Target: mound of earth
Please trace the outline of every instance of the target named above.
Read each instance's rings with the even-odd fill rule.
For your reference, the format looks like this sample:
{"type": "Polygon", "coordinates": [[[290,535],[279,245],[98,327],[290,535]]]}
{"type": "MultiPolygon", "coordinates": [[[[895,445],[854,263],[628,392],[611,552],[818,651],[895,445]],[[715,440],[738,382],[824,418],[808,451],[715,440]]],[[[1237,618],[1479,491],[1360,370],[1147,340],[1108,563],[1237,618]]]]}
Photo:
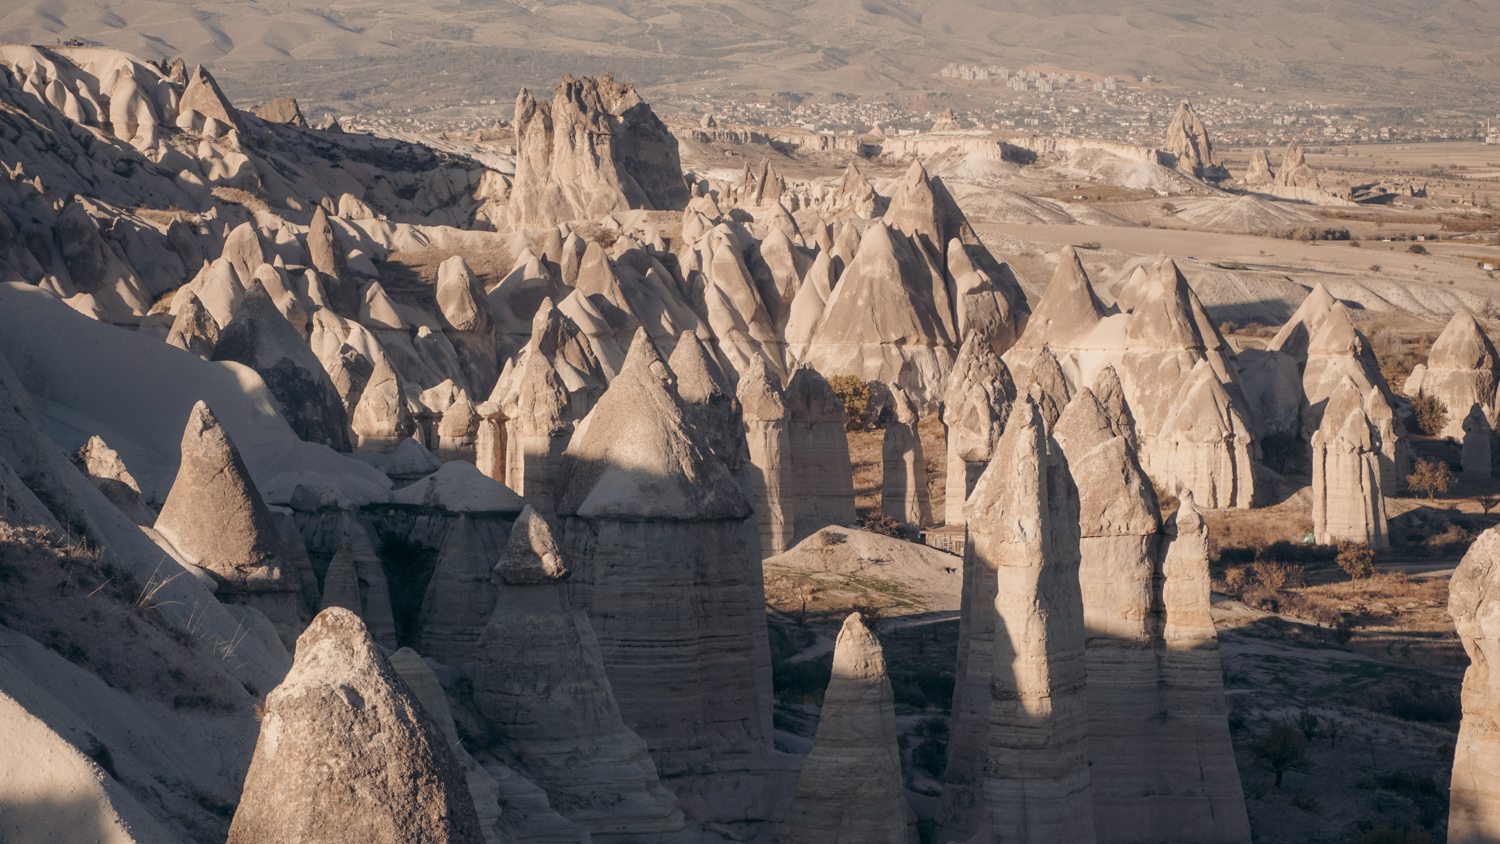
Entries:
{"type": "Polygon", "coordinates": [[[1050,203],[1004,189],[979,187],[960,183],[951,183],[949,189],[972,224],[1022,224],[1045,225],[1073,224],[1077,221],[1068,213],[1050,203]]]}
{"type": "Polygon", "coordinates": [[[868,531],[831,526],[821,529],[782,554],[764,560],[768,595],[771,604],[778,605],[778,586],[796,591],[796,583],[814,581],[814,589],[819,590],[817,610],[827,610],[839,605],[867,604],[898,609],[896,614],[959,610],[962,558],[933,548],[868,531]]]}
{"type": "Polygon", "coordinates": [[[1233,198],[1213,197],[1187,200],[1179,204],[1178,219],[1194,226],[1239,234],[1257,234],[1276,229],[1319,222],[1319,218],[1301,211],[1276,204],[1254,196],[1246,195],[1233,198]]]}

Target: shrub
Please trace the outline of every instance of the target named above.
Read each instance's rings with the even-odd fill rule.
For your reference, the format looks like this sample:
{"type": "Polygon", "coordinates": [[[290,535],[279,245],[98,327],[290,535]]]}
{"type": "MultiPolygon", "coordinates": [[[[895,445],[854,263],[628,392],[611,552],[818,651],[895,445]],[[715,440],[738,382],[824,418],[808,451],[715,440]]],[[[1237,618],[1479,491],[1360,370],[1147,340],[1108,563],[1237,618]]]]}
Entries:
{"type": "Polygon", "coordinates": [[[1411,418],[1419,432],[1429,436],[1437,436],[1448,422],[1447,408],[1441,400],[1434,396],[1419,396],[1412,398],[1412,402],[1414,414],[1411,418]]]}
{"type": "Polygon", "coordinates": [[[1461,526],[1455,524],[1450,526],[1442,532],[1426,538],[1423,543],[1429,550],[1441,554],[1461,554],[1467,551],[1468,546],[1473,542],[1475,536],[1461,526]]]}
{"type": "Polygon", "coordinates": [[[1455,483],[1455,476],[1446,462],[1418,459],[1413,475],[1407,476],[1407,486],[1414,492],[1425,494],[1431,500],[1438,494],[1446,494],[1455,483]]]}
{"type": "Polygon", "coordinates": [[[1225,321],[1220,324],[1219,329],[1220,333],[1224,335],[1232,334],[1238,330],[1238,326],[1233,321],[1225,321]]]}
{"type": "Polygon", "coordinates": [[[869,408],[871,395],[869,385],[858,377],[850,375],[836,375],[827,379],[833,391],[843,404],[847,414],[846,430],[851,431],[860,430],[864,425],[867,412],[869,408]]]}
{"type": "Polygon", "coordinates": [[[1251,567],[1258,581],[1268,589],[1274,592],[1278,592],[1287,587],[1300,587],[1305,582],[1305,572],[1302,567],[1271,560],[1257,560],[1251,567]]]}
{"type": "Polygon", "coordinates": [[[1250,581],[1247,569],[1243,567],[1233,567],[1226,570],[1224,580],[1227,588],[1237,595],[1242,590],[1248,585],[1250,581]]]}
{"type": "Polygon", "coordinates": [[[832,671],[833,654],[829,653],[816,658],[794,663],[781,663],[773,668],[773,688],[776,699],[784,703],[808,703],[821,705],[832,671]]]}
{"type": "Polygon", "coordinates": [[[902,523],[890,516],[882,513],[878,513],[858,519],[858,526],[863,530],[895,538],[902,538],[902,523]]]}
{"type": "Polygon", "coordinates": [[[1421,255],[1427,254],[1428,250],[1420,243],[1413,243],[1408,247],[1407,251],[1412,254],[1421,255]]]}
{"type": "Polygon", "coordinates": [[[1266,731],[1250,741],[1248,747],[1258,766],[1274,774],[1276,789],[1281,787],[1284,773],[1288,771],[1307,771],[1310,767],[1308,756],[1308,742],[1302,731],[1284,719],[1271,719],[1266,731]]]}
{"type": "Polygon", "coordinates": [[[941,782],[946,767],[947,743],[936,739],[930,739],[923,742],[914,749],[912,755],[912,765],[932,779],[941,782]]]}
{"type": "Polygon", "coordinates": [[[1339,544],[1339,551],[1336,560],[1337,565],[1353,579],[1361,579],[1370,577],[1374,572],[1374,552],[1368,545],[1348,542],[1339,544]]]}

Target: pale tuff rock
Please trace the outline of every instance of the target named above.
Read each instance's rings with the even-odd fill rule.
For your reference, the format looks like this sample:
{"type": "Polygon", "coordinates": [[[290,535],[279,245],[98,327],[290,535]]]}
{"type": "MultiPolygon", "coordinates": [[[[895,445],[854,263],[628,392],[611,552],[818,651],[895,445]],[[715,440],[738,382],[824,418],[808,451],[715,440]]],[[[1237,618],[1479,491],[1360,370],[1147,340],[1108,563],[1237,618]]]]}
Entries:
{"type": "Polygon", "coordinates": [[[1493,431],[1486,414],[1486,409],[1475,403],[1467,416],[1462,420],[1461,465],[1463,474],[1468,476],[1488,479],[1491,475],[1491,459],[1493,431]]]}
{"type": "Polygon", "coordinates": [[[1304,153],[1294,141],[1289,143],[1284,153],[1279,170],[1274,179],[1274,184],[1280,186],[1308,188],[1316,189],[1321,187],[1317,174],[1307,163],[1304,153]]]}
{"type": "Polygon", "coordinates": [[[1167,132],[1166,139],[1166,150],[1177,157],[1177,167],[1195,177],[1216,181],[1227,179],[1229,175],[1222,165],[1214,149],[1206,128],[1188,100],[1183,99],[1167,132]]]}
{"type": "Polygon", "coordinates": [[[548,227],[572,219],[594,219],[633,208],[676,210],[683,208],[690,198],[682,178],[676,140],[631,85],[615,81],[612,74],[581,79],[564,76],[551,104],[539,103],[524,89],[517,98],[514,123],[517,144],[516,173],[507,209],[507,220],[514,229],[548,227]]]}
{"type": "Polygon", "coordinates": [[[893,697],[880,644],[857,612],[846,617],[835,646],[833,667],[812,749],[803,765],[780,839],[788,844],[910,844],[916,840],[908,831],[907,816],[910,810],[905,795],[897,737],[893,697]]]}
{"type": "Polygon", "coordinates": [[[260,737],[228,839],[233,844],[288,842],[443,841],[455,844],[480,844],[484,841],[464,774],[444,734],[372,640],[357,616],[345,610],[333,609],[322,611],[298,641],[295,663],[284,681],[267,696],[260,737]]]}
{"type": "Polygon", "coordinates": [[[864,380],[891,383],[906,389],[924,407],[936,401],[952,363],[953,327],[942,272],[921,248],[879,220],[867,228],[854,259],[833,290],[808,347],[804,362],[826,374],[852,374],[864,380]]]}
{"type": "Polygon", "coordinates": [[[769,557],[782,553],[790,547],[795,515],[792,505],[793,472],[787,409],[779,378],[767,367],[743,373],[737,386],[737,398],[742,407],[749,463],[749,500],[759,528],[762,556],[769,557]]]}
{"type": "Polygon", "coordinates": [[[619,370],[632,337],[642,324],[624,290],[607,254],[599,244],[591,242],[581,260],[575,290],[558,304],[561,311],[572,319],[589,340],[599,360],[611,374],[619,370]]]}
{"type": "Polygon", "coordinates": [[[301,112],[297,100],[290,97],[280,97],[272,100],[256,109],[255,114],[260,119],[271,122],[288,124],[308,129],[308,124],[301,112]]]}
{"type": "Polygon", "coordinates": [[[957,237],[947,243],[947,271],[955,296],[957,336],[967,337],[971,334],[980,334],[997,354],[1003,354],[1015,344],[1026,328],[1030,313],[1024,293],[1008,265],[995,262],[983,245],[965,243],[957,237]]]}
{"type": "Polygon", "coordinates": [[[954,115],[951,108],[947,108],[934,122],[931,131],[935,132],[952,131],[957,131],[962,128],[958,121],[954,115]]]}
{"type": "Polygon", "coordinates": [[[783,498],[792,522],[791,545],[827,525],[850,525],[855,519],[852,473],[845,427],[847,417],[844,407],[825,378],[814,369],[802,367],[794,373],[784,392],[791,471],[791,480],[783,485],[783,498]]]}
{"type": "Polygon", "coordinates": [[[1257,149],[1252,153],[1243,182],[1248,185],[1268,185],[1275,183],[1275,175],[1272,170],[1269,159],[1264,149],[1257,149]]]}
{"type": "Polygon", "coordinates": [[[146,314],[150,308],[152,297],[135,273],[102,235],[84,202],[68,202],[57,217],[52,232],[57,250],[77,293],[89,295],[107,317],[115,318],[146,314]]]}
{"type": "Polygon", "coordinates": [[[179,112],[193,111],[226,127],[230,127],[239,132],[242,137],[246,134],[245,126],[239,115],[238,110],[230,103],[209,72],[199,64],[188,78],[188,82],[178,103],[179,112]]]}
{"type": "MultiPolygon", "coordinates": [[[[919,159],[915,159],[905,174],[882,219],[885,224],[903,234],[933,262],[942,262],[947,244],[955,237],[968,244],[977,244],[978,240],[961,209],[948,191],[940,178],[929,176],[919,159]]],[[[944,298],[938,298],[939,305],[947,304],[944,298]]]]}
{"type": "Polygon", "coordinates": [[[1278,332],[1268,345],[1268,349],[1285,353],[1301,363],[1306,361],[1309,345],[1337,302],[1320,281],[1298,307],[1291,318],[1278,332]]]}
{"type": "Polygon", "coordinates": [[[445,460],[475,460],[475,448],[478,436],[481,418],[467,395],[461,393],[457,399],[445,409],[437,427],[438,450],[436,456],[445,460]]]}
{"type": "Polygon", "coordinates": [[[259,374],[291,427],[303,440],[330,445],[336,450],[349,451],[348,424],[341,400],[322,365],[304,340],[283,316],[259,282],[252,280],[238,311],[221,332],[212,357],[215,361],[232,361],[246,365],[259,374]]]}
{"type": "Polygon", "coordinates": [[[607,676],[602,652],[586,613],[571,607],[565,582],[570,573],[552,527],[530,507],[516,521],[509,540],[492,571],[499,597],[478,645],[475,661],[474,700],[494,740],[519,762],[519,768],[546,791],[551,803],[572,820],[585,824],[598,836],[657,835],[683,830],[684,817],[675,797],[662,787],[644,741],[625,726],[607,676]]]}
{"type": "Polygon", "coordinates": [[[1493,528],[1484,532],[1466,554],[1451,580],[1448,609],[1470,661],[1464,679],[1462,694],[1463,715],[1455,753],[1451,784],[1448,840],[1454,844],[1490,844],[1500,840],[1500,715],[1500,601],[1500,532],[1493,528]]]}
{"type": "Polygon", "coordinates": [[[781,340],[744,260],[743,244],[729,226],[722,224],[701,238],[695,248],[685,252],[684,275],[689,281],[692,304],[709,328],[728,367],[738,374],[767,364],[780,374],[785,366],[781,340]],[[699,272],[687,271],[696,262],[699,272]]]}
{"type": "Polygon", "coordinates": [[[1072,391],[1068,385],[1060,363],[1050,347],[1044,346],[1034,355],[1030,369],[1022,369],[1019,360],[1017,366],[1021,384],[1028,384],[1027,394],[1036,404],[1044,424],[1049,427],[1053,426],[1071,399],[1072,391]]]}
{"type": "MultiPolygon", "coordinates": [[[[728,470],[686,420],[667,369],[643,331],[638,333],[622,370],[574,436],[563,460],[558,508],[574,573],[568,596],[590,615],[624,721],[645,740],[661,773],[684,796],[729,787],[749,787],[743,778],[728,772],[748,770],[770,746],[770,668],[756,536],[747,501],[728,470]],[[647,605],[637,599],[642,593],[655,596],[647,605]]],[[[712,816],[723,810],[701,807],[712,816]]],[[[847,461],[842,476],[850,484],[847,461]]]]}
{"type": "MultiPolygon", "coordinates": [[[[485,295],[495,322],[497,352],[500,359],[511,359],[530,339],[535,318],[543,301],[550,303],[559,300],[570,291],[555,276],[549,266],[556,266],[555,262],[538,258],[531,248],[526,248],[518,255],[513,269],[485,295]]],[[[553,248],[553,255],[561,252],[561,240],[553,248]]],[[[558,234],[556,229],[548,229],[554,238],[558,234]]]]}
{"type": "Polygon", "coordinates": [[[298,606],[299,584],[296,573],[282,554],[282,544],[271,515],[250,477],[238,450],[206,404],[200,401],[194,406],[184,432],[180,468],[154,527],[188,562],[208,572],[218,584],[217,594],[227,602],[247,604],[266,613],[284,640],[294,641],[306,620],[298,606]]]}
{"type": "Polygon", "coordinates": [[[139,486],[128,470],[118,454],[97,436],[92,436],[74,460],[97,489],[137,525],[151,527],[157,519],[156,514],[144,500],[139,486]]]}
{"type": "Polygon", "coordinates": [[[964,503],[991,458],[1016,395],[1016,389],[1008,369],[989,344],[979,334],[969,334],[964,341],[949,377],[943,398],[943,419],[946,431],[947,465],[945,504],[945,524],[952,525],[964,524],[964,503]]]}
{"type": "Polygon", "coordinates": [[[389,451],[416,432],[416,426],[405,398],[403,381],[378,344],[374,342],[369,349],[373,362],[370,372],[359,391],[357,401],[349,414],[352,443],[356,451],[389,451]]]}
{"type": "Polygon", "coordinates": [[[486,844],[502,844],[503,840],[495,827],[501,813],[499,803],[499,787],[496,781],[467,751],[460,742],[444,690],[428,663],[413,649],[402,647],[390,657],[391,666],[402,679],[446,739],[464,774],[486,844]]]}
{"type": "Polygon", "coordinates": [[[878,200],[872,184],[859,171],[852,163],[846,167],[835,193],[834,210],[846,210],[863,219],[870,219],[874,214],[878,200]]]}
{"type": "Polygon", "coordinates": [[[832,259],[827,251],[820,251],[805,276],[790,305],[784,336],[788,361],[794,365],[806,356],[806,351],[833,290],[834,282],[832,259]]]}
{"type": "Polygon", "coordinates": [[[1459,309],[1433,344],[1420,385],[1420,395],[1436,397],[1447,407],[1448,421],[1440,435],[1462,440],[1464,433],[1464,421],[1474,406],[1478,404],[1493,426],[1495,419],[1495,402],[1497,381],[1500,377],[1500,358],[1492,342],[1467,310],[1459,309]]]}
{"type": "Polygon", "coordinates": [[[742,410],[733,388],[718,365],[708,354],[694,333],[684,331],[667,363],[675,378],[675,385],[687,423],[701,434],[714,454],[733,472],[745,466],[748,460],[746,441],[743,432],[742,410]]]}
{"type": "Polygon", "coordinates": [[[1347,308],[1337,301],[1329,310],[1317,332],[1309,342],[1302,383],[1306,406],[1302,414],[1302,436],[1309,438],[1321,422],[1321,413],[1333,391],[1345,380],[1351,380],[1364,393],[1374,388],[1385,394],[1388,388],[1368,340],[1354,327],[1347,308]]]}
{"type": "Polygon", "coordinates": [[[359,309],[357,289],[352,275],[348,267],[346,254],[335,233],[322,206],[318,206],[314,211],[307,237],[307,250],[310,259],[328,296],[328,306],[343,317],[355,317],[359,309]]]}
{"type": "Polygon", "coordinates": [[[1196,365],[1183,384],[1163,426],[1151,446],[1151,471],[1158,474],[1161,483],[1176,491],[1189,490],[1213,507],[1250,508],[1254,497],[1254,485],[1252,451],[1253,439],[1243,417],[1207,361],[1196,365]]]}
{"type": "MultiPolygon", "coordinates": [[[[174,321],[166,342],[206,360],[210,359],[219,336],[220,327],[215,318],[193,291],[185,288],[178,291],[173,300],[174,321]]],[[[236,301],[243,292],[238,291],[236,301]]]]}
{"type": "Polygon", "coordinates": [[[461,514],[450,521],[443,537],[420,611],[420,646],[425,654],[446,664],[458,665],[473,660],[475,646],[493,608],[496,592],[489,576],[499,552],[495,532],[469,514],[461,514]]]}
{"type": "MultiPolygon", "coordinates": [[[[975,688],[976,653],[970,652],[965,692],[989,695],[975,829],[987,829],[999,841],[1093,842],[1094,837],[1087,752],[1088,719],[1085,676],[1085,629],[1079,579],[1079,499],[1065,460],[1047,432],[1032,401],[1017,402],[991,463],[969,499],[969,526],[978,563],[995,574],[992,675],[982,692],[975,688]]],[[[992,611],[982,595],[975,594],[974,613],[992,611]]]]}
{"type": "Polygon", "coordinates": [[[899,387],[892,387],[894,413],[885,426],[882,450],[883,471],[882,492],[882,513],[906,524],[924,526],[933,523],[923,449],[918,429],[920,417],[910,399],[899,387]]]}
{"type": "Polygon", "coordinates": [[[1129,440],[1133,449],[1138,449],[1138,441],[1133,417],[1126,402],[1123,388],[1116,370],[1111,364],[1100,371],[1092,388],[1092,392],[1110,418],[1112,429],[1119,435],[1129,440]]]}
{"type": "Polygon", "coordinates": [[[1373,424],[1364,409],[1364,400],[1359,388],[1346,378],[1328,399],[1321,424],[1311,439],[1313,467],[1312,489],[1313,501],[1312,514],[1314,534],[1320,544],[1352,542],[1378,549],[1388,547],[1389,543],[1381,475],[1379,444],[1373,424]]]}
{"type": "Polygon", "coordinates": [[[487,395],[493,387],[498,373],[496,360],[495,325],[484,287],[460,256],[453,256],[442,263],[437,272],[436,294],[443,330],[453,344],[471,393],[475,395],[487,395]]]}
{"type": "Polygon", "coordinates": [[[360,617],[370,632],[370,636],[381,646],[392,649],[396,647],[396,632],[389,585],[380,559],[366,529],[354,513],[341,513],[331,540],[335,551],[322,578],[322,609],[337,607],[349,610],[360,617]]]}
{"type": "Polygon", "coordinates": [[[1150,283],[1151,276],[1144,265],[1137,265],[1125,281],[1120,283],[1114,293],[1117,306],[1122,313],[1132,313],[1138,301],[1144,296],[1146,288],[1150,283]]]}
{"type": "Polygon", "coordinates": [[[1378,454],[1382,492],[1391,492],[1400,489],[1405,479],[1412,471],[1412,456],[1404,422],[1398,420],[1392,402],[1377,386],[1367,391],[1364,398],[1364,410],[1371,422],[1378,454]]]}
{"type": "Polygon", "coordinates": [[[1079,341],[1091,333],[1106,315],[1107,309],[1098,298],[1075,250],[1069,245],[1061,250],[1053,278],[1026,324],[1026,329],[1014,346],[1019,350],[1032,350],[1047,346],[1059,349],[1077,349],[1079,341]]]}
{"type": "Polygon", "coordinates": [[[1169,714],[1156,749],[1156,767],[1171,791],[1158,787],[1156,823],[1139,841],[1173,841],[1242,844],[1250,840],[1249,820],[1229,732],[1219,647],[1211,612],[1211,577],[1208,565],[1208,533],[1190,492],[1182,496],[1178,509],[1165,525],[1168,547],[1161,568],[1161,706],[1169,714]]]}

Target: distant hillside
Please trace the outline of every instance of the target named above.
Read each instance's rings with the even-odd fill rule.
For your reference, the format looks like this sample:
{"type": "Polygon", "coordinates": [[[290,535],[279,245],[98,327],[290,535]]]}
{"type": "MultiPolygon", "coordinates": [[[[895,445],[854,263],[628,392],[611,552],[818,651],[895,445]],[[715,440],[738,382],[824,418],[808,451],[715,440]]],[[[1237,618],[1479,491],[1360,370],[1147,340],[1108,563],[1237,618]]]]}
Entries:
{"type": "Polygon", "coordinates": [[[70,36],[147,56],[177,56],[212,66],[232,97],[247,103],[289,93],[315,102],[399,105],[414,99],[511,99],[520,85],[552,84],[559,73],[613,69],[647,87],[672,85],[679,92],[891,92],[941,89],[946,83],[932,75],[948,62],[1035,66],[1135,78],[1150,74],[1166,85],[1225,93],[1235,82],[1268,88],[1272,98],[1315,95],[1357,102],[1469,105],[1500,93],[1500,4],[1483,0],[887,0],[759,0],[755,2],[616,0],[570,3],[487,0],[353,0],[309,8],[290,0],[30,0],[0,14],[0,40],[48,44],[70,36]]]}

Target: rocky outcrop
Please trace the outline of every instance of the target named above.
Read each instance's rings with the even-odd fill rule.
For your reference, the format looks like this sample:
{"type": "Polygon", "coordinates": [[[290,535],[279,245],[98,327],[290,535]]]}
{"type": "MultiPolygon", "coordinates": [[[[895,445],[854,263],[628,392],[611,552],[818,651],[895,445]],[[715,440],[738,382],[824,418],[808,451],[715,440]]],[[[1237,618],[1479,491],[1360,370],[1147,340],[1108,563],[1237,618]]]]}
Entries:
{"type": "Polygon", "coordinates": [[[897,386],[890,390],[893,398],[889,419],[885,422],[882,449],[882,512],[904,524],[923,526],[933,523],[923,449],[918,427],[921,420],[910,398],[897,386]]]}
{"type": "Polygon", "coordinates": [[[322,578],[321,609],[336,607],[350,610],[361,618],[375,642],[389,650],[397,647],[396,629],[389,582],[380,559],[366,529],[354,513],[342,513],[338,517],[328,541],[335,550],[322,578]]]}
{"type": "Polygon", "coordinates": [[[289,97],[280,97],[272,100],[256,109],[255,116],[268,122],[288,124],[307,129],[309,125],[300,110],[297,99],[289,97]]]}
{"type": "Polygon", "coordinates": [[[340,608],[321,612],[298,641],[295,661],[285,680],[267,696],[259,741],[228,836],[230,844],[269,844],[273,842],[442,841],[457,844],[480,844],[484,841],[464,773],[441,730],[368,635],[357,616],[340,608]]]}
{"type": "Polygon", "coordinates": [[[1451,784],[1448,840],[1456,844],[1490,844],[1500,840],[1500,715],[1500,601],[1500,530],[1492,528],[1483,533],[1465,555],[1450,583],[1448,610],[1470,662],[1465,674],[1462,692],[1463,716],[1456,745],[1451,784]]]}
{"type": "Polygon", "coordinates": [[[579,79],[564,75],[551,104],[539,103],[524,88],[516,100],[514,126],[517,142],[516,171],[507,208],[507,220],[513,229],[538,228],[576,219],[594,219],[630,209],[682,210],[690,199],[682,174],[676,140],[631,85],[615,81],[613,74],[579,79]]]}
{"type": "Polygon", "coordinates": [[[1500,358],[1493,344],[1474,318],[1466,309],[1459,309],[1438,337],[1430,350],[1425,372],[1418,386],[1420,395],[1434,397],[1443,403],[1447,411],[1447,423],[1439,435],[1463,441],[1465,420],[1477,404],[1493,427],[1496,421],[1495,401],[1497,384],[1500,380],[1500,358]]]}
{"type": "Polygon", "coordinates": [[[795,544],[826,525],[851,525],[855,518],[852,472],[845,426],[847,417],[844,407],[824,377],[811,367],[801,367],[794,373],[784,392],[787,421],[790,462],[790,481],[783,486],[783,501],[789,512],[792,526],[791,544],[795,544]]]}
{"type": "Polygon", "coordinates": [[[737,398],[742,408],[749,465],[749,499],[759,530],[762,557],[772,557],[790,548],[795,520],[794,484],[788,411],[779,378],[767,366],[744,373],[737,386],[737,398]]]}
{"type": "Polygon", "coordinates": [[[285,642],[295,642],[306,620],[299,605],[300,585],[295,571],[283,555],[281,540],[269,511],[252,481],[237,448],[206,404],[200,401],[193,407],[183,435],[179,471],[154,526],[185,561],[206,571],[218,584],[217,596],[224,601],[248,605],[266,613],[285,642]]]}
{"type": "Polygon", "coordinates": [[[1312,509],[1313,531],[1319,545],[1352,542],[1383,550],[1389,545],[1381,472],[1378,435],[1364,408],[1364,396],[1353,382],[1346,379],[1328,399],[1320,426],[1311,439],[1313,460],[1312,487],[1313,504],[1312,509]]]}
{"type": "Polygon", "coordinates": [[[835,646],[832,677],[826,690],[813,746],[803,765],[780,839],[788,844],[914,844],[917,838],[908,831],[907,816],[910,812],[903,784],[892,693],[880,644],[857,612],[846,617],[835,646]]]}
{"type": "Polygon", "coordinates": [[[1009,371],[992,347],[977,334],[970,334],[965,340],[949,378],[943,399],[943,420],[946,428],[947,466],[945,501],[945,524],[952,525],[964,524],[964,503],[990,460],[1017,392],[1009,371]]]}
{"type": "Polygon", "coordinates": [[[1275,184],[1275,175],[1272,170],[1268,157],[1264,149],[1256,149],[1251,156],[1243,181],[1246,185],[1257,186],[1275,184]]]}
{"type": "Polygon", "coordinates": [[[1167,131],[1165,149],[1176,157],[1179,169],[1195,177],[1215,181],[1220,181],[1229,178],[1229,173],[1222,165],[1208,135],[1206,127],[1192,107],[1190,101],[1184,99],[1167,131]]]}
{"type": "Polygon", "coordinates": [[[234,129],[244,138],[246,131],[238,111],[223,93],[212,76],[199,64],[189,77],[187,84],[177,105],[179,113],[195,112],[205,119],[212,119],[226,129],[234,129]]]}
{"type": "Polygon", "coordinates": [[[1308,344],[1302,380],[1303,391],[1306,404],[1302,411],[1302,436],[1309,439],[1321,423],[1322,414],[1332,393],[1346,380],[1352,381],[1363,395],[1373,388],[1388,396],[1388,388],[1370,343],[1354,326],[1348,310],[1342,302],[1335,302],[1328,310],[1308,344]]]}
{"type": "Polygon", "coordinates": [[[571,573],[552,527],[529,506],[519,517],[492,573],[498,597],[475,656],[474,700],[494,740],[518,763],[521,770],[548,793],[549,801],[567,817],[604,836],[658,836],[683,830],[685,821],[675,797],[661,786],[645,742],[625,726],[605,669],[602,652],[586,613],[572,608],[565,583],[571,573]]]}
{"type": "Polygon", "coordinates": [[[219,336],[219,326],[195,294],[189,290],[179,293],[185,298],[181,304],[174,302],[175,316],[166,342],[205,359],[210,359],[219,336]]]}
{"type": "Polygon", "coordinates": [[[327,295],[327,306],[341,316],[351,319],[359,314],[359,297],[354,278],[349,269],[346,253],[331,225],[324,208],[320,205],[315,208],[306,239],[308,255],[317,276],[327,295]]]}
{"type": "Polygon", "coordinates": [[[117,453],[97,435],[92,436],[76,456],[75,461],[97,489],[135,524],[145,527],[152,527],[158,516],[144,500],[140,487],[117,453]]]}
{"type": "Polygon", "coordinates": [[[461,514],[450,521],[441,541],[420,611],[422,653],[447,664],[459,665],[473,660],[475,646],[490,617],[496,594],[490,577],[494,562],[500,551],[496,541],[496,532],[467,514],[461,514]]]}
{"type": "Polygon", "coordinates": [[[1079,499],[1061,450],[1052,442],[1031,399],[1016,402],[989,467],[980,479],[969,502],[970,547],[984,573],[969,604],[972,616],[960,643],[962,676],[957,678],[955,716],[939,822],[939,840],[964,840],[976,832],[1001,841],[1091,842],[1095,840],[1088,767],[1084,608],[1079,583],[1079,499]]]}
{"type": "Polygon", "coordinates": [[[1273,184],[1279,186],[1317,189],[1321,188],[1317,174],[1307,163],[1305,154],[1294,141],[1289,143],[1283,155],[1279,170],[1275,176],[1273,184]]]}
{"type": "Polygon", "coordinates": [[[574,566],[568,589],[571,601],[590,616],[624,722],[646,741],[660,773],[684,799],[713,792],[751,790],[755,793],[707,799],[694,809],[719,818],[727,801],[758,802],[759,786],[745,775],[770,748],[770,669],[756,531],[745,496],[726,467],[687,419],[668,370],[643,331],[638,331],[621,370],[573,438],[562,461],[557,507],[564,533],[564,551],[574,566]]]}
{"type": "Polygon", "coordinates": [[[1250,841],[1250,827],[1230,734],[1219,647],[1211,612],[1211,588],[1207,529],[1190,493],[1183,495],[1177,511],[1165,524],[1167,548],[1161,567],[1160,691],[1162,711],[1168,713],[1157,744],[1155,767],[1161,779],[1154,798],[1154,825],[1136,841],[1230,842],[1240,844],[1250,841]]]}
{"type": "Polygon", "coordinates": [[[446,260],[439,266],[436,284],[436,298],[444,333],[453,345],[471,395],[482,396],[489,394],[498,376],[494,321],[484,287],[459,255],[446,260]]]}
{"type": "Polygon", "coordinates": [[[343,452],[350,449],[347,418],[340,398],[321,363],[308,346],[306,341],[284,317],[259,281],[252,281],[234,317],[221,331],[212,356],[215,361],[232,361],[249,367],[259,374],[293,430],[305,441],[325,444],[343,452]]]}
{"type": "Polygon", "coordinates": [[[1305,363],[1308,355],[1308,347],[1337,302],[1321,283],[1316,284],[1291,317],[1281,328],[1268,345],[1268,350],[1281,352],[1290,356],[1299,363],[1305,363]]]}

